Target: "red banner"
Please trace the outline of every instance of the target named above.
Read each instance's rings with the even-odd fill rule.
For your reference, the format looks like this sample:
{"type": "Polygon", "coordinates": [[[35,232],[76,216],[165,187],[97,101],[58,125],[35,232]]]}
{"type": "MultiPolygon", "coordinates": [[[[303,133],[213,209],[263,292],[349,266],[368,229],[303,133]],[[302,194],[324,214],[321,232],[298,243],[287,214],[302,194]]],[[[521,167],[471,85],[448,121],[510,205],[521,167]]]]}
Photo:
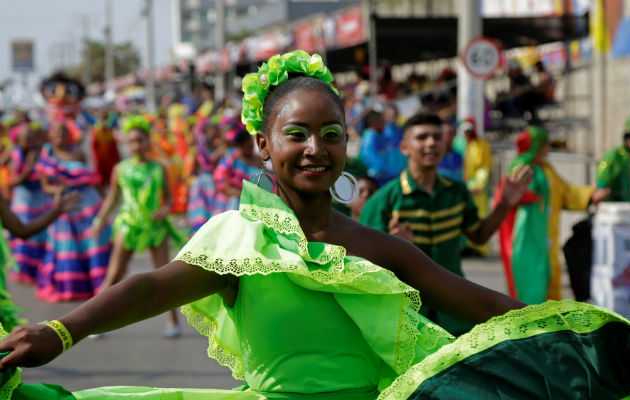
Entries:
{"type": "Polygon", "coordinates": [[[362,7],[355,7],[338,16],[336,23],[337,43],[338,47],[348,47],[360,44],[366,41],[364,34],[363,18],[362,7]]]}
{"type": "Polygon", "coordinates": [[[314,28],[314,23],[309,22],[295,27],[293,32],[294,36],[295,48],[303,50],[309,53],[313,53],[317,50],[315,33],[314,28]]]}
{"type": "Polygon", "coordinates": [[[260,36],[255,39],[253,51],[253,57],[255,61],[260,61],[265,60],[276,54],[278,54],[281,50],[277,37],[276,33],[266,34],[267,35],[260,36]]]}

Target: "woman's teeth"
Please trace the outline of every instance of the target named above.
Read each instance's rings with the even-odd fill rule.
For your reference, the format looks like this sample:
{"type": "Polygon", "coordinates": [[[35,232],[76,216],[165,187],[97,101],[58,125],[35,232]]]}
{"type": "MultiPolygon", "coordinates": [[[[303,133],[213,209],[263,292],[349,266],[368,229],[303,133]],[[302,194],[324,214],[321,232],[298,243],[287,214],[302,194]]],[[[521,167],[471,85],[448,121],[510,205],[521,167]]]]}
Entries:
{"type": "Polygon", "coordinates": [[[325,171],[326,167],[303,167],[302,169],[306,171],[313,172],[321,172],[325,171]]]}

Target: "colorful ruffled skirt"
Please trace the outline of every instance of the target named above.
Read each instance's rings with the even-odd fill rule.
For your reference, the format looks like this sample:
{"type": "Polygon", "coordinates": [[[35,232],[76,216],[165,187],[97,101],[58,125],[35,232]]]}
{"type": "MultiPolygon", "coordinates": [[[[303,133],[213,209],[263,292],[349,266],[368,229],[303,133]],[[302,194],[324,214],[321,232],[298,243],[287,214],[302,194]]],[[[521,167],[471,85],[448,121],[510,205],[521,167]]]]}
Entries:
{"type": "MultiPolygon", "coordinates": [[[[37,278],[38,271],[42,265],[42,261],[48,237],[47,231],[45,230],[27,239],[23,239],[12,237],[10,241],[12,252],[17,264],[17,270],[11,273],[12,279],[25,283],[35,283],[37,278]]],[[[39,182],[30,182],[30,181],[14,188],[11,209],[19,218],[22,223],[26,224],[36,219],[51,209],[52,205],[52,197],[43,191],[39,182]]]]}
{"type": "Polygon", "coordinates": [[[194,180],[189,191],[189,197],[187,209],[187,215],[189,223],[195,233],[208,219],[214,215],[216,210],[215,205],[216,192],[213,174],[208,172],[201,172],[194,180]]]}
{"type": "MultiPolygon", "coordinates": [[[[630,394],[630,321],[599,307],[568,301],[550,302],[512,311],[477,326],[451,343],[443,346],[410,368],[379,394],[378,400],[411,399],[486,399],[490,400],[523,399],[574,399],[617,400],[625,398],[630,394]]],[[[168,400],[271,399],[320,400],[338,398],[335,393],[297,394],[281,393],[276,394],[203,389],[162,389],[142,387],[113,387],[89,389],[72,393],[58,386],[42,384],[34,385],[20,384],[19,369],[2,372],[0,392],[0,400],[53,400],[168,400]]],[[[364,400],[375,398],[371,395],[364,400]]]]}
{"type": "Polygon", "coordinates": [[[43,265],[40,269],[37,280],[37,297],[43,300],[52,302],[88,299],[97,293],[105,277],[109,261],[111,246],[110,242],[111,230],[110,225],[104,226],[96,240],[92,237],[91,230],[92,223],[100,208],[102,201],[100,194],[93,186],[72,187],[70,190],[78,190],[81,196],[81,204],[77,209],[69,213],[60,215],[48,228],[48,241],[43,258],[43,265]]]}

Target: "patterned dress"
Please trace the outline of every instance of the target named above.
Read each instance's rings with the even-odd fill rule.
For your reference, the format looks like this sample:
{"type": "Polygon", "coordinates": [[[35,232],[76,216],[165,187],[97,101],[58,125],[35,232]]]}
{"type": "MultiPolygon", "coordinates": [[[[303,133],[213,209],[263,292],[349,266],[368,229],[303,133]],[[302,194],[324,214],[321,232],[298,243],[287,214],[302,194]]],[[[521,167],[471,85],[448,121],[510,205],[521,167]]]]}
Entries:
{"type": "Polygon", "coordinates": [[[87,166],[84,162],[73,160],[63,160],[54,155],[51,144],[45,144],[36,168],[40,174],[46,174],[53,184],[64,184],[69,187],[68,191],[78,191],[81,196],[81,202],[75,210],[61,215],[48,229],[49,238],[43,258],[43,265],[39,272],[37,280],[37,298],[52,302],[87,299],[97,293],[106,274],[111,248],[110,240],[111,232],[109,225],[104,226],[96,240],[91,235],[92,223],[100,208],[103,200],[96,187],[100,182],[99,174],[87,166]]]}
{"type": "Polygon", "coordinates": [[[240,154],[237,148],[232,148],[226,153],[217,166],[214,172],[214,181],[216,186],[217,192],[215,199],[215,215],[223,212],[227,210],[236,210],[239,206],[239,198],[236,196],[229,197],[221,191],[226,188],[228,181],[234,188],[242,189],[243,185],[242,180],[248,180],[253,176],[260,172],[260,168],[255,167],[248,164],[240,158],[240,154]]]}
{"type": "MultiPolygon", "coordinates": [[[[41,187],[39,174],[34,167],[23,183],[13,188],[13,196],[10,209],[18,216],[22,223],[26,224],[44,214],[52,207],[52,197],[44,192],[41,187]]],[[[48,236],[45,230],[27,239],[11,238],[10,242],[13,254],[17,264],[17,270],[13,271],[12,276],[15,280],[25,283],[35,283],[38,271],[42,265],[42,261],[48,236]]],[[[13,166],[13,176],[17,176],[26,168],[25,153],[20,147],[16,146],[13,150],[11,155],[13,166]]]]}
{"type": "Polygon", "coordinates": [[[195,233],[215,212],[215,198],[216,194],[215,183],[213,175],[215,168],[211,160],[212,149],[211,151],[206,144],[206,138],[204,137],[198,139],[196,159],[198,166],[198,172],[191,185],[189,193],[189,199],[187,208],[187,212],[189,224],[195,233]]]}

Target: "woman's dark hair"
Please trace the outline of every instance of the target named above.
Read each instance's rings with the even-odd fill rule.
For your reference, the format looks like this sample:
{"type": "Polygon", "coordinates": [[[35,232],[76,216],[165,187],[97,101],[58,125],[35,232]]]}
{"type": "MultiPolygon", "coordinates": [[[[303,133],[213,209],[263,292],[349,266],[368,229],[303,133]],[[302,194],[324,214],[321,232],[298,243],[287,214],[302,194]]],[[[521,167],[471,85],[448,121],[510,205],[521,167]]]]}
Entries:
{"type": "Polygon", "coordinates": [[[318,79],[297,74],[289,74],[288,80],[275,87],[272,86],[263,106],[263,116],[262,123],[264,132],[269,131],[269,119],[272,112],[278,102],[292,92],[299,89],[318,90],[329,95],[337,105],[345,117],[344,105],[340,97],[324,82],[318,79]]]}
{"type": "Polygon", "coordinates": [[[234,139],[234,144],[238,146],[243,144],[252,139],[252,137],[247,130],[241,128],[234,139]]]}
{"type": "Polygon", "coordinates": [[[441,126],[442,122],[441,118],[436,114],[425,112],[421,112],[414,115],[407,120],[403,126],[403,133],[409,128],[413,126],[420,125],[434,125],[441,126]]]}

